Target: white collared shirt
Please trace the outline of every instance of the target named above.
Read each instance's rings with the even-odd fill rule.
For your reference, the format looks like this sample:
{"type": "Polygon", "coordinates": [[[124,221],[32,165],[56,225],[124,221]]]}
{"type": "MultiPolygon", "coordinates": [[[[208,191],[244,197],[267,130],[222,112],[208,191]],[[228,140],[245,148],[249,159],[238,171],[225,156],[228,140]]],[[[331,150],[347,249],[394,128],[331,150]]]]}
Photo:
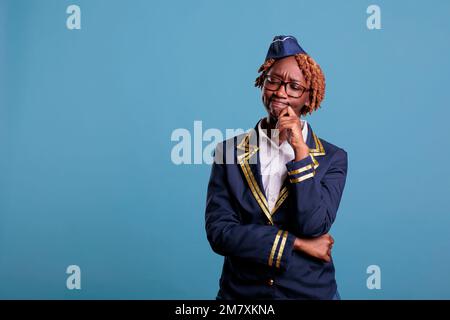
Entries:
{"type": "MultiPolygon", "coordinates": [[[[287,173],[286,163],[294,159],[295,155],[294,151],[290,144],[285,140],[280,146],[276,138],[270,139],[267,134],[265,129],[261,128],[261,120],[258,124],[260,157],[260,164],[262,179],[262,183],[268,203],[270,213],[271,212],[277,200],[282,184],[286,177],[287,173]]],[[[308,132],[308,128],[307,121],[301,119],[302,127],[302,133],[305,143],[306,143],[308,132]]]]}

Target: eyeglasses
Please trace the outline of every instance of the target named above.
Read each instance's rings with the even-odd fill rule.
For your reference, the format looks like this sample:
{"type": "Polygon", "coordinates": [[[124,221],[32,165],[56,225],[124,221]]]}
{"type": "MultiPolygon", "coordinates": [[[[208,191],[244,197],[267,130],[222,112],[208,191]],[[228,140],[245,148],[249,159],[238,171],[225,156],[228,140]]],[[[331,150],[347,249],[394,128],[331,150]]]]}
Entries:
{"type": "Polygon", "coordinates": [[[294,98],[298,98],[302,96],[305,91],[309,91],[310,90],[306,88],[297,82],[296,81],[292,81],[286,82],[278,78],[268,75],[265,77],[264,84],[264,88],[270,91],[275,91],[279,90],[280,86],[283,85],[285,89],[286,94],[291,97],[294,98]]]}

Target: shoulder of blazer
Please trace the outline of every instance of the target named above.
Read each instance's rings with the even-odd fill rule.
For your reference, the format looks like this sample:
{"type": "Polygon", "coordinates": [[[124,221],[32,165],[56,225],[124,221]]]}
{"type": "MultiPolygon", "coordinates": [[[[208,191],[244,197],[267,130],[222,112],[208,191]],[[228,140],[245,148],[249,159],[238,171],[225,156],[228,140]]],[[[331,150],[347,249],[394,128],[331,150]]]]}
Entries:
{"type": "Polygon", "coordinates": [[[347,152],[342,148],[323,139],[318,137],[318,138],[322,144],[326,152],[327,156],[332,157],[337,153],[341,153],[345,155],[347,155],[347,152]]]}

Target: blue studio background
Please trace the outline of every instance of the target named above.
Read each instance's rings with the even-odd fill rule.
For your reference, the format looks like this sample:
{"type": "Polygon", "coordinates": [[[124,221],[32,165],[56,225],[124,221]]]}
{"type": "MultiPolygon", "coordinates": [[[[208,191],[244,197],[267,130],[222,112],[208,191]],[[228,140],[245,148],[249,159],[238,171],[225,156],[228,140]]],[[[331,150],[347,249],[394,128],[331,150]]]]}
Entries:
{"type": "Polygon", "coordinates": [[[327,93],[321,109],[306,118],[320,137],[345,149],[349,155],[349,170],[346,188],[332,233],[336,240],[334,255],[339,290],[343,299],[450,299],[450,203],[449,93],[450,73],[450,1],[257,1],[191,0],[187,1],[101,0],[0,0],[0,298],[123,299],[215,299],[223,259],[209,248],[204,229],[204,208],[210,168],[208,164],[175,165],[170,157],[176,143],[170,137],[176,128],[185,128],[193,134],[194,121],[202,121],[203,129],[251,128],[264,114],[259,91],[252,85],[274,34],[293,34],[323,68],[327,82],[327,93]],[[66,8],[73,3],[81,8],[81,30],[66,29],[66,8]],[[66,267],[73,264],[81,267],[81,290],[66,289],[66,267]],[[382,30],[369,30],[366,26],[368,5],[380,5],[382,30]],[[381,290],[368,290],[366,267],[377,264],[381,269],[381,290]]]}

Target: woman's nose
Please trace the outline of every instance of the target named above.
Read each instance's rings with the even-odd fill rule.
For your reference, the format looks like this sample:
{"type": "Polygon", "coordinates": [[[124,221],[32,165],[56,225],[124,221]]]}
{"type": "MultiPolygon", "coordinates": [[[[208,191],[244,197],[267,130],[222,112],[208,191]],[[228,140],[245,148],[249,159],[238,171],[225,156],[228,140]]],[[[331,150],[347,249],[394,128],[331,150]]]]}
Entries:
{"type": "Polygon", "coordinates": [[[280,85],[280,87],[275,92],[278,97],[280,97],[287,98],[287,94],[285,90],[285,86],[284,85],[280,85]]]}

